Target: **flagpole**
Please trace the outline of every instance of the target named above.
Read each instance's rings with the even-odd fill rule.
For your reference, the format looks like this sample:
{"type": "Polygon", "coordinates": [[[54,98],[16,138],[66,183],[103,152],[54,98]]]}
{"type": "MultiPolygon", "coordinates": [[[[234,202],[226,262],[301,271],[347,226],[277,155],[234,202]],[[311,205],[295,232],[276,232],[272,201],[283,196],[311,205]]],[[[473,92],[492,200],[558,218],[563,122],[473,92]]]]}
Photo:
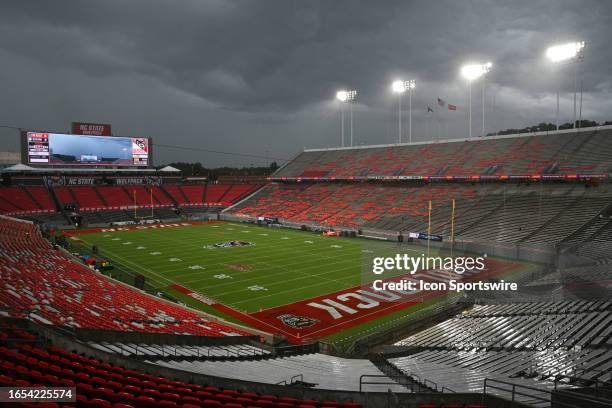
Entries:
{"type": "Polygon", "coordinates": [[[451,225],[451,258],[453,258],[454,244],[454,228],[455,208],[455,199],[453,199],[452,202],[452,206],[451,225]]]}
{"type": "Polygon", "coordinates": [[[430,198],[429,202],[428,215],[428,225],[427,254],[428,259],[430,255],[430,251],[431,231],[431,218],[432,202],[430,198]]]}
{"type": "Polygon", "coordinates": [[[583,93],[583,83],[581,79],[580,86],[580,96],[579,115],[578,127],[579,129],[581,128],[582,114],[583,93]]]}

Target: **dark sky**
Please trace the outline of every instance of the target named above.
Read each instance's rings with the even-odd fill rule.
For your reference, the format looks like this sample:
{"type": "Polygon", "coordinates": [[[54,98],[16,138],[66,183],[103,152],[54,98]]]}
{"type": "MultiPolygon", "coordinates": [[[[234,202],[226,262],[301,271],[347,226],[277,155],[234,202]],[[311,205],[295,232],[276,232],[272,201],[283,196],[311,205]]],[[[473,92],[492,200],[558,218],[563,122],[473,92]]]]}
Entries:
{"type": "MultiPolygon", "coordinates": [[[[354,107],[354,144],[394,143],[397,138],[397,97],[390,92],[390,84],[395,78],[417,79],[413,102],[413,140],[426,140],[438,135],[455,138],[467,136],[467,86],[458,73],[462,63],[493,61],[493,69],[487,78],[487,131],[554,121],[556,90],[561,89],[561,121],[571,121],[573,110],[573,66],[553,66],[544,59],[545,48],[553,43],[586,40],[585,59],[578,66],[578,83],[584,86],[583,119],[612,120],[611,77],[612,1],[541,0],[535,1],[430,1],[194,0],[136,0],[66,1],[1,0],[0,9],[0,125],[67,132],[71,121],[111,122],[115,135],[152,136],[156,143],[284,158],[293,156],[304,147],[338,146],[340,131],[340,109],[334,97],[338,88],[355,88],[360,92],[354,107]],[[458,106],[458,112],[441,111],[426,115],[426,105],[436,107],[437,96],[458,106]]],[[[263,164],[263,159],[157,147],[156,164],[175,160],[200,161],[206,166],[263,164]]],[[[16,151],[19,144],[16,130],[0,129],[0,150],[16,151]]],[[[474,135],[481,130],[481,82],[473,86],[474,135]]]]}

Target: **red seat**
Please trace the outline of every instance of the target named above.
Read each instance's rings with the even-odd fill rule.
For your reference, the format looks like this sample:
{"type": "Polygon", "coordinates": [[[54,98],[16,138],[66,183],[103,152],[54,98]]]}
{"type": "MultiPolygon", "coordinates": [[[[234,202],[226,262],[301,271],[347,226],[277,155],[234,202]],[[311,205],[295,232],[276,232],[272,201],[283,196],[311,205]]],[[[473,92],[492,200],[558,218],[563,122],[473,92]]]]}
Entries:
{"type": "Polygon", "coordinates": [[[213,408],[219,408],[223,407],[223,404],[220,402],[215,400],[207,399],[203,401],[203,405],[206,407],[213,408]]]}
{"type": "Polygon", "coordinates": [[[274,406],[274,402],[270,400],[264,400],[260,399],[253,402],[252,404],[259,407],[264,408],[270,407],[274,406]]]}
{"type": "Polygon", "coordinates": [[[167,400],[159,400],[157,404],[158,407],[177,407],[178,405],[176,402],[167,400]]]}

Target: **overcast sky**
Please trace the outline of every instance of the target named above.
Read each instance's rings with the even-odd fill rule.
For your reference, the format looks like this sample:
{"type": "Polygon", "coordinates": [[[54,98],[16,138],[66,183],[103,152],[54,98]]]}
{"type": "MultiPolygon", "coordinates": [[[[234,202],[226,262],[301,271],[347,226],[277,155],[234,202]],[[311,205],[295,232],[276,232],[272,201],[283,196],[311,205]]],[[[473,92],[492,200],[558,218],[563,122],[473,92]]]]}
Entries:
{"type": "MultiPolygon", "coordinates": [[[[155,143],[290,159],[304,147],[338,146],[340,139],[340,106],[333,99],[338,88],[356,88],[359,93],[354,108],[354,144],[394,143],[397,139],[397,97],[390,92],[390,84],[395,78],[415,79],[418,83],[413,96],[413,140],[467,136],[467,86],[458,71],[465,62],[494,62],[486,86],[487,132],[555,120],[556,89],[561,89],[561,121],[571,121],[573,113],[574,66],[551,66],[543,56],[548,44],[582,39],[587,42],[584,61],[578,65],[578,84],[584,87],[583,119],[612,120],[612,45],[612,1],[515,1],[427,1],[199,0],[53,0],[1,0],[0,9],[0,124],[29,129],[68,131],[71,120],[112,124],[114,134],[153,137],[155,143]],[[440,109],[435,102],[437,97],[459,106],[456,112],[440,109]],[[435,114],[426,114],[426,105],[436,109],[435,114]]],[[[263,164],[265,159],[156,147],[156,165],[172,161],[200,161],[206,166],[263,164]]],[[[473,135],[481,133],[481,82],[473,85],[473,135]]],[[[17,130],[0,129],[0,151],[18,151],[17,130]]],[[[404,138],[407,138],[407,110],[404,115],[404,138]]]]}

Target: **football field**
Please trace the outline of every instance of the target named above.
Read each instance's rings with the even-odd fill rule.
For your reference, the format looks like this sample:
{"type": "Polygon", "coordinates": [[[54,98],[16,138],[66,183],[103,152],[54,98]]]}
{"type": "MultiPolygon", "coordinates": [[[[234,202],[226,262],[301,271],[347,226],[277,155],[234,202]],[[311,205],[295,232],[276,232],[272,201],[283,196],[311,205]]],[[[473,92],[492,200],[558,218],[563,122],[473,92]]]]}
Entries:
{"type": "Polygon", "coordinates": [[[285,304],[358,285],[360,278],[361,245],[358,240],[329,237],[284,229],[259,227],[254,225],[220,224],[187,225],[173,228],[104,232],[77,236],[88,246],[97,245],[101,255],[141,273],[161,287],[177,283],[210,297],[228,306],[247,312],[251,312],[285,304]],[[230,241],[243,242],[245,246],[230,246],[230,241]]]}
{"type": "MultiPolygon", "coordinates": [[[[393,302],[369,292],[363,292],[362,277],[374,279],[374,275],[368,272],[371,261],[367,254],[375,253],[379,256],[393,255],[399,251],[420,254],[425,250],[421,247],[345,237],[329,237],[309,232],[250,224],[214,223],[183,223],[77,232],[71,234],[73,243],[85,248],[98,247],[100,258],[111,260],[116,268],[143,274],[148,282],[191,306],[270,332],[277,332],[296,339],[301,336],[322,337],[394,313],[423,301],[393,302]]],[[[513,270],[516,263],[495,261],[499,273],[513,270]]],[[[439,253],[432,249],[431,256],[439,253]]]]}

